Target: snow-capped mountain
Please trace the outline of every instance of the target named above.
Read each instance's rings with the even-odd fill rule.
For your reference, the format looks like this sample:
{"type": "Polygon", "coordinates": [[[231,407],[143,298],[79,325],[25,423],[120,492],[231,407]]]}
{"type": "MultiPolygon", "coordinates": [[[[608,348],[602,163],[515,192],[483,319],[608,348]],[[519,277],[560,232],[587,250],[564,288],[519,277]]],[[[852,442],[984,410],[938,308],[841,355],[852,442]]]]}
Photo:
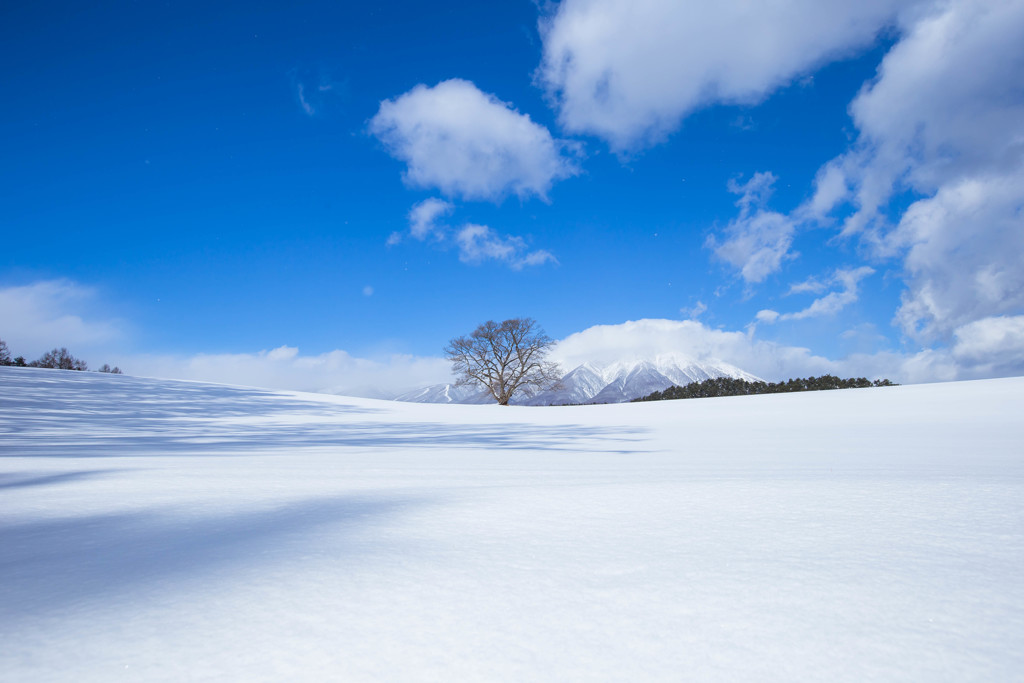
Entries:
{"type": "MultiPolygon", "coordinates": [[[[723,361],[713,360],[698,361],[680,354],[664,354],[651,359],[636,359],[605,364],[586,362],[566,373],[561,380],[561,388],[529,397],[515,397],[512,402],[527,405],[550,405],[592,403],[615,403],[628,401],[676,385],[680,386],[713,378],[726,377],[755,381],[759,378],[723,361]]],[[[494,401],[487,392],[471,387],[457,387],[450,384],[441,384],[405,393],[395,399],[401,401],[431,403],[489,403],[494,401]]]]}

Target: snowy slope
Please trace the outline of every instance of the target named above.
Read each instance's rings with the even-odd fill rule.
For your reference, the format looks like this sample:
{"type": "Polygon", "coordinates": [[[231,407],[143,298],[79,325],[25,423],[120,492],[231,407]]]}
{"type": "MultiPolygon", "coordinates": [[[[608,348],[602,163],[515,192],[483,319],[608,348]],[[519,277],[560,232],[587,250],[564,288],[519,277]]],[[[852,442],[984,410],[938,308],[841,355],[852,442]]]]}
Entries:
{"type": "Polygon", "coordinates": [[[449,404],[447,403],[476,404],[491,403],[495,402],[489,393],[479,388],[470,386],[457,386],[453,384],[438,384],[407,392],[396,396],[393,400],[405,402],[449,404]]]}
{"type": "Polygon", "coordinates": [[[1024,658],[1024,379],[651,403],[551,408],[411,404],[59,371],[0,368],[0,679],[14,681],[207,680],[1020,680],[1024,658]]]}

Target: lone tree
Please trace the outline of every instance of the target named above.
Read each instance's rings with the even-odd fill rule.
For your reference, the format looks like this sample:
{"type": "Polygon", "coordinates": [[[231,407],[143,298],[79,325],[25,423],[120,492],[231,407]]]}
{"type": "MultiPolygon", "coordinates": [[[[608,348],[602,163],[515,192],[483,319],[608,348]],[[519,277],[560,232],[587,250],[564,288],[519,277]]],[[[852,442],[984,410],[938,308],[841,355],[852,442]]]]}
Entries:
{"type": "Polygon", "coordinates": [[[458,377],[456,385],[482,384],[500,405],[507,405],[516,391],[531,395],[558,385],[560,374],[557,364],[547,361],[546,356],[554,343],[532,318],[516,318],[497,323],[491,320],[479,325],[472,334],[451,340],[444,351],[458,377]]]}

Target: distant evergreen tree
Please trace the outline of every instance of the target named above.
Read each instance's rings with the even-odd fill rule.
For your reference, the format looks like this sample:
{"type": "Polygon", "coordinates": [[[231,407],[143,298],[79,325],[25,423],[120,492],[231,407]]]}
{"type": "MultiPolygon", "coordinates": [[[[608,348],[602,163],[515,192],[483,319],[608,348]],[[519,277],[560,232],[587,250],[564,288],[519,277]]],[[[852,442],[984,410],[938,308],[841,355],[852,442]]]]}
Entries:
{"type": "Polygon", "coordinates": [[[105,364],[99,368],[98,372],[104,373],[117,374],[123,374],[121,370],[116,366],[112,368],[109,364],[105,364]]]}
{"type": "Polygon", "coordinates": [[[715,378],[680,386],[673,386],[661,391],[656,391],[642,398],[634,399],[634,402],[761,394],[783,393],[888,386],[898,386],[887,379],[871,381],[865,378],[842,379],[831,375],[825,375],[820,377],[790,379],[784,382],[774,383],[759,381],[752,382],[740,379],[725,377],[715,378]]]}

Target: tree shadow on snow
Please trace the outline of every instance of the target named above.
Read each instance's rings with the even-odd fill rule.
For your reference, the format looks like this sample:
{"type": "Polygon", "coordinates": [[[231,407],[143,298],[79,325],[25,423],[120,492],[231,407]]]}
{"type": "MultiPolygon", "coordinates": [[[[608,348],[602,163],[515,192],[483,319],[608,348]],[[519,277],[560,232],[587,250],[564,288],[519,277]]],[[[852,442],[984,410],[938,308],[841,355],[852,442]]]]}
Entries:
{"type": "Polygon", "coordinates": [[[125,377],[103,377],[88,373],[33,370],[2,374],[3,390],[0,394],[0,440],[4,455],[31,457],[105,457],[220,454],[235,455],[313,447],[340,448],[490,449],[632,453],[645,430],[633,427],[569,425],[543,426],[531,424],[464,424],[420,422],[391,422],[361,418],[384,411],[338,401],[307,400],[262,390],[125,377]]]}
{"type": "Polygon", "coordinates": [[[540,427],[533,425],[463,425],[420,423],[355,423],[291,425],[260,424],[225,427],[216,425],[190,431],[188,426],[150,425],[149,429],[137,430],[128,425],[95,433],[72,430],[66,433],[24,433],[5,439],[8,454],[29,457],[110,457],[214,455],[251,455],[266,451],[276,452],[310,448],[333,448],[341,451],[347,448],[399,448],[423,450],[441,449],[532,450],[574,452],[596,452],[625,454],[639,452],[635,445],[646,430],[638,428],[571,425],[540,427]]]}
{"type": "Polygon", "coordinates": [[[217,580],[218,572],[253,569],[293,560],[319,551],[332,562],[345,562],[373,547],[355,543],[352,537],[364,527],[423,503],[411,498],[349,497],[317,499],[266,510],[200,516],[166,512],[138,512],[97,515],[18,523],[0,523],[0,628],[13,625],[21,618],[60,612],[89,600],[119,601],[167,589],[172,583],[190,579],[217,580]],[[298,545],[289,542],[316,531],[317,539],[298,545]]]}
{"type": "Polygon", "coordinates": [[[42,474],[22,473],[18,474],[0,473],[0,490],[52,485],[72,482],[118,472],[122,470],[114,469],[102,469],[98,470],[86,470],[67,472],[56,474],[42,474]]]}

